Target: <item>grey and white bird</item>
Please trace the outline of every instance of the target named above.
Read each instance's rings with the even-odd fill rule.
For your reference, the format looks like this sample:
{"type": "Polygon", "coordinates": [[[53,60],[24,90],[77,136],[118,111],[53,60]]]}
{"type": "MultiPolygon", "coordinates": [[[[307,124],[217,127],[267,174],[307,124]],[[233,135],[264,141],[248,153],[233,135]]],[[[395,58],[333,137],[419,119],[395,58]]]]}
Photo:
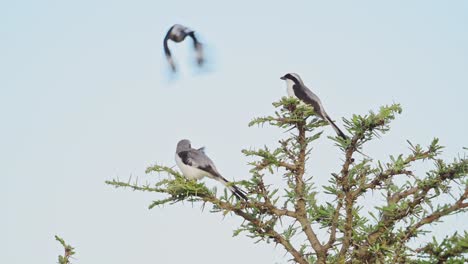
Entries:
{"type": "Polygon", "coordinates": [[[196,59],[199,66],[203,65],[204,61],[203,50],[203,46],[197,39],[195,35],[195,31],[184,26],[179,24],[174,24],[168,31],[164,39],[163,45],[165,54],[168,61],[171,67],[174,72],[176,71],[176,66],[174,61],[170,50],[168,45],[168,41],[171,40],[174,42],[179,43],[185,40],[188,35],[191,39],[192,37],[194,47],[196,54],[196,59]]]}
{"type": "Polygon", "coordinates": [[[322,103],[318,96],[311,91],[311,90],[307,88],[298,74],[294,73],[288,73],[283,76],[279,79],[285,80],[287,84],[287,90],[288,96],[297,98],[303,102],[313,107],[316,114],[321,118],[328,122],[333,128],[338,135],[344,139],[348,138],[338,127],[329,116],[326,112],[322,103]]]}
{"type": "Polygon", "coordinates": [[[202,178],[206,176],[210,178],[218,181],[222,183],[227,188],[239,199],[249,200],[248,199],[244,191],[232,184],[219,173],[213,162],[204,152],[204,148],[196,149],[192,149],[190,140],[184,139],[178,142],[176,150],[175,160],[177,165],[180,169],[185,178],[192,180],[197,180],[202,178]]]}

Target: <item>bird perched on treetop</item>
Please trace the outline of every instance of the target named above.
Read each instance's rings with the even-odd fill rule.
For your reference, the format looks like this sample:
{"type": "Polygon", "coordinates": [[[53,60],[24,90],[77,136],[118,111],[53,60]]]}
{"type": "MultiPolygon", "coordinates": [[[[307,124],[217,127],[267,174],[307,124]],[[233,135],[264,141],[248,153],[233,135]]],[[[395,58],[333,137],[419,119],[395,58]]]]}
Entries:
{"type": "Polygon", "coordinates": [[[193,41],[194,48],[196,52],[196,56],[197,62],[199,66],[203,65],[204,61],[203,50],[203,45],[199,42],[195,36],[195,32],[187,27],[178,24],[174,24],[168,31],[164,39],[163,46],[164,44],[164,51],[167,59],[172,69],[175,73],[176,69],[175,63],[172,57],[171,51],[169,49],[168,45],[168,41],[171,40],[177,43],[184,41],[187,36],[191,37],[193,41]]]}
{"type": "Polygon", "coordinates": [[[197,180],[202,178],[206,176],[212,179],[216,180],[220,182],[225,186],[239,199],[243,199],[247,201],[248,199],[244,191],[232,184],[219,173],[211,159],[204,153],[204,148],[197,149],[193,149],[189,140],[184,139],[179,141],[177,145],[175,158],[177,166],[180,168],[184,177],[190,180],[197,180]]]}
{"type": "Polygon", "coordinates": [[[288,73],[283,76],[279,79],[285,80],[287,84],[287,92],[290,97],[295,97],[307,104],[313,107],[316,114],[321,118],[327,121],[333,128],[338,135],[344,139],[348,138],[338,127],[329,116],[326,112],[323,105],[321,101],[316,94],[314,94],[311,90],[307,88],[298,74],[294,73],[288,73]]]}

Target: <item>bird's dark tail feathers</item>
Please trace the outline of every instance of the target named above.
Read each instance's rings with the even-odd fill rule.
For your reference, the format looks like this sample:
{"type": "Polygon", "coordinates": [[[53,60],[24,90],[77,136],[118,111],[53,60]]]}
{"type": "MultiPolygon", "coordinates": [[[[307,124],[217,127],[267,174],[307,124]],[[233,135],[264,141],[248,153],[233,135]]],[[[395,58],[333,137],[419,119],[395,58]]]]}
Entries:
{"type": "Polygon", "coordinates": [[[327,114],[325,117],[326,119],[330,124],[333,128],[337,134],[339,136],[344,139],[347,139],[348,138],[338,127],[327,114]]]}
{"type": "Polygon", "coordinates": [[[242,200],[242,199],[246,201],[248,200],[247,195],[246,197],[246,192],[236,186],[232,184],[226,179],[223,177],[219,175],[219,181],[229,189],[237,199],[242,200]]]}

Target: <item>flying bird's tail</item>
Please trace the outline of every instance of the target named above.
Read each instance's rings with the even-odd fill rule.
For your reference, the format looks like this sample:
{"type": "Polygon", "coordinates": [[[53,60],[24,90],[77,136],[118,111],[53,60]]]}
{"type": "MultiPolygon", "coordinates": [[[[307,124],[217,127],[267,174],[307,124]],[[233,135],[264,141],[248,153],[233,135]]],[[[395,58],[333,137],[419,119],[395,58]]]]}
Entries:
{"type": "Polygon", "coordinates": [[[326,122],[327,120],[333,128],[337,134],[339,136],[344,139],[347,139],[348,138],[338,127],[332,120],[328,115],[325,115],[326,122]]]}
{"type": "Polygon", "coordinates": [[[218,175],[217,180],[219,181],[229,189],[233,194],[235,196],[240,200],[244,200],[247,201],[248,199],[245,192],[236,186],[232,184],[226,179],[220,175],[218,175]]]}

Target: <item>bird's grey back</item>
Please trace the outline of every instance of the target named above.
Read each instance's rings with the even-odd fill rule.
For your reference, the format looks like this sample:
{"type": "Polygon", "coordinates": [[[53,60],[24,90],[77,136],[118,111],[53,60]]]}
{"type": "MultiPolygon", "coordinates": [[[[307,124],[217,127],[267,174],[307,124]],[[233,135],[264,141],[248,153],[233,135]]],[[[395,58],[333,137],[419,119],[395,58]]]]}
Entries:
{"type": "Polygon", "coordinates": [[[295,77],[303,88],[305,94],[313,100],[320,102],[320,100],[317,95],[310,90],[304,83],[300,76],[296,73],[289,73],[294,77],[295,77]]]}
{"type": "Polygon", "coordinates": [[[214,165],[213,161],[202,151],[195,149],[191,149],[187,151],[187,155],[189,159],[190,159],[192,163],[196,164],[197,167],[206,168],[206,167],[210,167],[216,170],[216,168],[214,165]]]}
{"type": "Polygon", "coordinates": [[[172,33],[175,34],[179,34],[185,31],[186,29],[186,27],[179,24],[174,24],[172,27],[172,33]]]}
{"type": "Polygon", "coordinates": [[[308,88],[307,86],[303,85],[304,89],[304,90],[307,95],[311,100],[310,104],[314,107],[314,110],[316,113],[317,114],[323,118],[327,115],[323,105],[319,97],[308,88]]]}
{"type": "Polygon", "coordinates": [[[205,168],[206,167],[212,167],[215,171],[216,169],[215,165],[214,164],[210,158],[204,153],[204,148],[198,149],[194,149],[191,147],[191,143],[188,139],[184,139],[179,141],[177,145],[176,152],[183,160],[185,162],[192,164],[192,166],[205,168]]]}
{"type": "Polygon", "coordinates": [[[314,92],[311,92],[313,91],[306,86],[304,85],[302,86],[306,89],[304,89],[306,93],[311,99],[316,101],[321,105],[322,109],[323,110],[324,110],[320,99],[314,92]]]}
{"type": "Polygon", "coordinates": [[[171,36],[171,39],[176,42],[179,42],[184,40],[188,33],[192,31],[192,30],[187,27],[184,26],[179,24],[174,24],[176,25],[173,25],[170,32],[171,36]]]}

